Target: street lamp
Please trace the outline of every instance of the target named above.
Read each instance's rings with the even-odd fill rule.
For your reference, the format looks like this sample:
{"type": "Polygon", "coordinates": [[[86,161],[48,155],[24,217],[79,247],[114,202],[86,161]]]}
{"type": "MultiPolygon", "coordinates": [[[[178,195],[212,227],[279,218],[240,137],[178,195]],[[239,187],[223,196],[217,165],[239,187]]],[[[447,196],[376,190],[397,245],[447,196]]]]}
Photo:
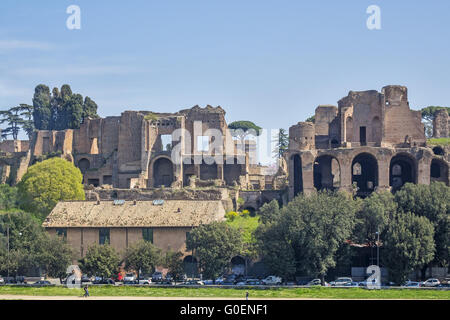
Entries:
{"type": "Polygon", "coordinates": [[[377,265],[379,268],[379,240],[380,242],[379,238],[380,234],[378,230],[376,233],[377,237],[377,244],[376,242],[377,248],[377,265]]]}

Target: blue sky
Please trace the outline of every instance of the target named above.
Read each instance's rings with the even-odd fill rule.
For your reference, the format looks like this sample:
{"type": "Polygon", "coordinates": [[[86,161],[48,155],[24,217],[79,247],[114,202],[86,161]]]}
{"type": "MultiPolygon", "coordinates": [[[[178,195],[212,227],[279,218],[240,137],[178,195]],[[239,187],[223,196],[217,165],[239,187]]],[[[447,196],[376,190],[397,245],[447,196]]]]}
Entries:
{"type": "Polygon", "coordinates": [[[43,83],[53,87],[68,83],[73,91],[92,98],[98,103],[100,116],[118,115],[125,110],[151,110],[157,112],[172,112],[197,105],[221,105],[227,112],[227,121],[250,120],[265,128],[286,128],[312,115],[318,104],[335,104],[351,90],[381,89],[384,85],[399,84],[408,86],[410,106],[416,109],[429,105],[450,105],[449,23],[450,1],[383,1],[379,0],[313,1],[194,0],[188,1],[161,0],[155,1],[66,0],[48,1],[0,0],[0,110],[22,103],[31,103],[35,85],[43,83]],[[68,30],[66,8],[73,3],[81,7],[81,30],[68,30]],[[368,5],[378,5],[381,9],[381,30],[369,30],[366,26],[368,5]]]}

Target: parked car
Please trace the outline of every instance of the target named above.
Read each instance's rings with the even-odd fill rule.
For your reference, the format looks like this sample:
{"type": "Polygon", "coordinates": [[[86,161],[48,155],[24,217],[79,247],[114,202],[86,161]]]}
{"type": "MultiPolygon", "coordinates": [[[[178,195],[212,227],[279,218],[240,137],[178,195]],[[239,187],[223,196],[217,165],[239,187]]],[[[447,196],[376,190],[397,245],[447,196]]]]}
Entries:
{"type": "MultiPolygon", "coordinates": [[[[322,279],[314,279],[310,281],[305,284],[305,285],[310,286],[318,286],[322,285],[321,280],[322,279]]],[[[330,286],[330,284],[326,282],[324,282],[324,286],[330,286]]]]}
{"type": "Polygon", "coordinates": [[[179,284],[180,285],[205,285],[203,281],[197,280],[188,280],[184,282],[179,284]]]}
{"type": "Polygon", "coordinates": [[[5,284],[5,280],[0,276],[0,284],[5,284]]]}
{"type": "Polygon", "coordinates": [[[151,277],[152,282],[159,282],[163,280],[163,276],[162,273],[157,271],[152,274],[152,279],[151,277]]]}
{"type": "Polygon", "coordinates": [[[431,278],[421,283],[421,286],[426,287],[436,287],[440,285],[440,281],[438,279],[434,278],[431,278]]]}
{"type": "Polygon", "coordinates": [[[92,282],[92,279],[86,275],[82,275],[81,279],[81,283],[92,282]]]}
{"type": "Polygon", "coordinates": [[[415,287],[416,288],[420,287],[420,282],[417,282],[408,280],[404,285],[401,286],[404,287],[411,287],[409,288],[413,287],[413,288],[415,287]]]}
{"type": "Polygon", "coordinates": [[[98,284],[111,285],[115,285],[115,281],[113,279],[107,278],[102,278],[104,279],[100,279],[93,282],[93,284],[98,284]]]}
{"type": "Polygon", "coordinates": [[[260,282],[265,285],[279,285],[283,282],[282,281],[281,277],[273,276],[273,275],[265,278],[260,282]]]}
{"type": "Polygon", "coordinates": [[[375,281],[371,281],[363,280],[365,281],[358,282],[358,286],[363,287],[376,286],[377,284],[377,282],[375,281]]]}
{"type": "Polygon", "coordinates": [[[352,278],[346,277],[338,277],[337,279],[331,282],[330,281],[330,286],[343,286],[347,283],[349,282],[353,282],[352,278]]]}
{"type": "Polygon", "coordinates": [[[141,277],[138,280],[138,284],[141,285],[150,285],[152,283],[152,279],[151,278],[141,277]]]}
{"type": "Polygon", "coordinates": [[[130,273],[126,273],[124,278],[123,279],[123,283],[126,284],[135,284],[137,279],[136,280],[136,276],[134,272],[133,274],[132,272],[130,273]]]}
{"type": "Polygon", "coordinates": [[[40,280],[32,284],[32,286],[45,286],[52,285],[50,281],[44,280],[40,280]]]}
{"type": "Polygon", "coordinates": [[[342,286],[347,287],[359,287],[359,282],[350,281],[352,282],[347,282],[342,286]]]}

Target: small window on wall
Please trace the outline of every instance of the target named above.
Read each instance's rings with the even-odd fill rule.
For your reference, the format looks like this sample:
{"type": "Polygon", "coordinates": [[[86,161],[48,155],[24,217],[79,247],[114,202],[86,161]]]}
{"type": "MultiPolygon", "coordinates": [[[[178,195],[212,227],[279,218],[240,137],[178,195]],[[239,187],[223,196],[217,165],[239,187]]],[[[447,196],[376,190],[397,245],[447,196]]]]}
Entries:
{"type": "Polygon", "coordinates": [[[56,230],[56,234],[60,237],[64,239],[68,238],[67,237],[67,229],[65,228],[59,228],[57,229],[56,230]]]}
{"type": "Polygon", "coordinates": [[[101,228],[99,231],[99,243],[100,245],[109,244],[110,242],[110,229],[108,228],[101,228]]]}
{"type": "Polygon", "coordinates": [[[161,135],[162,150],[165,151],[171,151],[172,149],[172,136],[170,135],[161,135]]]}
{"type": "Polygon", "coordinates": [[[142,231],[142,235],[144,240],[148,242],[153,243],[153,229],[151,228],[143,228],[142,231]]]}
{"type": "Polygon", "coordinates": [[[209,136],[197,136],[197,151],[201,152],[205,152],[209,151],[209,136]]]}

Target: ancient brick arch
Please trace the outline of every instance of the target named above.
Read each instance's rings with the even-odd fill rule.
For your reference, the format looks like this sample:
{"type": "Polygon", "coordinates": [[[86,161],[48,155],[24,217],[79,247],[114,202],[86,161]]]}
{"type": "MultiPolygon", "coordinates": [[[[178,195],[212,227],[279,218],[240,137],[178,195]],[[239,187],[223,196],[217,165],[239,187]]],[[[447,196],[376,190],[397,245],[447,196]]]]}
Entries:
{"type": "Polygon", "coordinates": [[[378,162],[376,158],[373,154],[366,152],[362,152],[355,156],[353,159],[351,167],[352,183],[356,183],[357,187],[358,187],[357,194],[359,196],[365,197],[372,193],[378,185],[378,162]]]}
{"type": "Polygon", "coordinates": [[[159,187],[163,186],[169,188],[174,180],[174,173],[173,164],[170,158],[166,156],[160,156],[155,158],[150,165],[149,176],[153,182],[152,185],[154,187],[159,187]]]}
{"type": "Polygon", "coordinates": [[[319,156],[314,160],[313,173],[314,186],[317,191],[325,189],[330,190],[334,190],[339,188],[341,183],[341,169],[340,164],[338,159],[333,155],[324,154],[319,156]]]}
{"type": "Polygon", "coordinates": [[[403,152],[393,155],[390,161],[389,174],[389,182],[394,192],[399,189],[406,183],[417,183],[418,178],[417,174],[418,170],[418,164],[416,159],[411,155],[403,152]]]}
{"type": "Polygon", "coordinates": [[[444,182],[448,187],[449,183],[449,178],[448,174],[449,172],[449,168],[447,163],[441,159],[434,158],[431,162],[430,169],[430,182],[437,181],[444,182]]]}

